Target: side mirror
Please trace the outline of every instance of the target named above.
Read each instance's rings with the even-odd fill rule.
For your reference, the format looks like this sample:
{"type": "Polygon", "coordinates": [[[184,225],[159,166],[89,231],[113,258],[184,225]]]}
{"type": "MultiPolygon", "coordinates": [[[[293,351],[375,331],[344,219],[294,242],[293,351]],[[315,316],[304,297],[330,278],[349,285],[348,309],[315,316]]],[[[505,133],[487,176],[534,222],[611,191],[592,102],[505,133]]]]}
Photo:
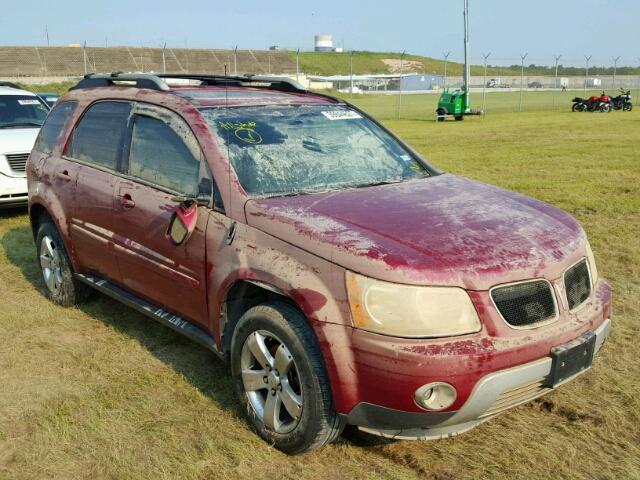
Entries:
{"type": "Polygon", "coordinates": [[[167,238],[175,245],[182,245],[189,239],[195,228],[197,220],[198,211],[197,204],[194,202],[180,204],[173,214],[166,234],[167,238]]]}

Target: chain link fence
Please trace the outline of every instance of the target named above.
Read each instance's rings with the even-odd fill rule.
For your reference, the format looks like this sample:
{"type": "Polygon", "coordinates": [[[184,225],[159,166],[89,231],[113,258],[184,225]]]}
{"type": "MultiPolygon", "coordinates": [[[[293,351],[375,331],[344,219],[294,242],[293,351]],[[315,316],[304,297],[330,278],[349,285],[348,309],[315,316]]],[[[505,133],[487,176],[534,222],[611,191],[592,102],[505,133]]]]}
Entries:
{"type": "MultiPolygon", "coordinates": [[[[201,73],[234,75],[247,73],[285,75],[314,90],[325,90],[350,100],[380,119],[408,118],[413,119],[433,118],[439,97],[444,89],[458,89],[462,87],[462,64],[449,58],[441,60],[405,54],[369,52],[299,52],[279,50],[234,50],[179,48],[115,47],[92,47],[78,45],[63,47],[0,47],[0,78],[20,81],[24,83],[48,83],[77,78],[89,72],[201,73]]],[[[587,97],[605,91],[613,96],[622,88],[631,90],[633,98],[640,89],[640,70],[627,67],[612,68],[594,67],[581,69],[576,67],[525,65],[522,59],[500,59],[501,63],[513,65],[509,68],[477,64],[486,62],[488,55],[471,67],[471,107],[488,113],[551,110],[569,110],[574,96],[587,97]]]]}

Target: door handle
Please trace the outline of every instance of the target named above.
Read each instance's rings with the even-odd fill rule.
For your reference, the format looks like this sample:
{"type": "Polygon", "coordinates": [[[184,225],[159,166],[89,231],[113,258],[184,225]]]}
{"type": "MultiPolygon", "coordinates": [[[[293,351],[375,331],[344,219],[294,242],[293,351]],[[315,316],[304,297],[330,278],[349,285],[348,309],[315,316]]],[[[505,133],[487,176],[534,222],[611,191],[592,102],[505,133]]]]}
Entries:
{"type": "Polygon", "coordinates": [[[131,197],[129,194],[125,194],[120,197],[120,202],[122,206],[126,209],[130,209],[135,207],[135,202],[131,197]]]}
{"type": "Polygon", "coordinates": [[[72,179],[71,178],[67,170],[65,170],[61,172],[57,172],[55,175],[57,179],[64,181],[69,181],[72,179]]]}

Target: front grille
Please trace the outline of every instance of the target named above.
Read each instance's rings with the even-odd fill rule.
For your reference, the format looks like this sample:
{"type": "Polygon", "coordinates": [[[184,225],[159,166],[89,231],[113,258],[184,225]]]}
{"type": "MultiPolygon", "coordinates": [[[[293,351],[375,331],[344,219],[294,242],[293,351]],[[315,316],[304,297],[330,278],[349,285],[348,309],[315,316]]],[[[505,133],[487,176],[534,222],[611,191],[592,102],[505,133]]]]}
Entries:
{"type": "Polygon", "coordinates": [[[6,157],[10,167],[12,171],[17,172],[26,172],[26,163],[30,153],[22,153],[20,154],[7,154],[6,157]]]}
{"type": "Polygon", "coordinates": [[[498,310],[506,322],[515,327],[527,327],[547,321],[556,317],[556,306],[550,284],[544,280],[534,280],[495,288],[491,290],[491,296],[498,310]]]}
{"type": "Polygon", "coordinates": [[[579,306],[587,300],[591,293],[591,280],[586,258],[579,262],[567,270],[564,274],[564,283],[569,309],[572,310],[579,306]]]}
{"type": "Polygon", "coordinates": [[[524,384],[513,387],[502,392],[493,404],[479,417],[482,418],[491,416],[521,404],[526,403],[552,390],[545,386],[545,378],[543,377],[524,384]]]}

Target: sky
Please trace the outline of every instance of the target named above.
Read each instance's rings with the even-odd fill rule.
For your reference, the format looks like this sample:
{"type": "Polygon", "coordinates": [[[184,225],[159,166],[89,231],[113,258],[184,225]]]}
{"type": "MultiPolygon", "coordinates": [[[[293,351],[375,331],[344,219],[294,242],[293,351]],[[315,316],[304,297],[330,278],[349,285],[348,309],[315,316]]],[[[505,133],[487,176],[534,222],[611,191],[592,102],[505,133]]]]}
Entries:
{"type": "MultiPolygon", "coordinates": [[[[59,0],[55,2],[22,0],[5,3],[0,16],[0,45],[47,45],[47,30],[51,46],[85,42],[89,45],[161,46],[164,42],[171,47],[265,49],[272,45],[293,49],[312,50],[314,34],[332,34],[335,46],[344,46],[345,50],[401,51],[440,58],[445,51],[451,51],[450,59],[459,60],[463,58],[463,35],[462,0],[402,0],[379,2],[357,0],[273,1],[242,0],[238,1],[194,0],[169,2],[142,0],[117,0],[101,1],[59,0]]],[[[528,53],[524,63],[553,64],[553,55],[561,55],[560,64],[582,66],[585,62],[584,55],[592,55],[591,65],[613,65],[612,57],[621,56],[618,65],[640,66],[640,0],[469,0],[471,53],[473,63],[482,63],[482,53],[490,53],[488,63],[494,65],[520,64],[520,54],[528,53]]]]}

